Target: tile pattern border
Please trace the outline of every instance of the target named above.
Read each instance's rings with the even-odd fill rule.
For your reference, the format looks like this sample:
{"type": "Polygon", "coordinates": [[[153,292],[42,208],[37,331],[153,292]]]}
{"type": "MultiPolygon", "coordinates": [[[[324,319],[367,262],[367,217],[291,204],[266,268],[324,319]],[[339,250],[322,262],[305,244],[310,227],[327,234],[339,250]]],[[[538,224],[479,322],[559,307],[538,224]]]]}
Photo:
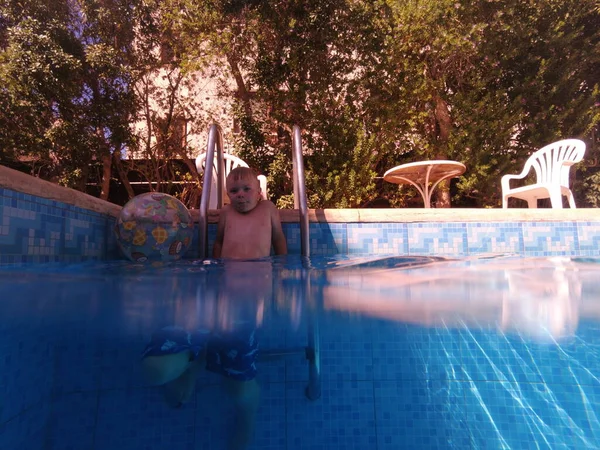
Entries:
{"type": "MultiPolygon", "coordinates": [[[[491,254],[517,254],[527,256],[600,256],[600,216],[594,211],[590,220],[573,219],[549,220],[547,212],[544,220],[503,221],[466,221],[452,220],[458,210],[436,211],[437,220],[428,221],[380,222],[353,222],[343,223],[336,221],[345,215],[352,219],[356,210],[331,211],[334,222],[327,222],[324,216],[331,213],[326,211],[311,211],[310,234],[311,255],[327,255],[342,254],[471,256],[491,254]],[[444,212],[447,217],[446,221],[439,220],[444,212]]],[[[103,213],[62,202],[0,187],[0,265],[11,265],[27,263],[74,262],[89,260],[121,259],[113,231],[115,216],[113,212],[103,213]]],[[[300,231],[298,223],[289,221],[294,212],[285,210],[282,214],[284,221],[283,226],[290,253],[300,253],[300,231]]],[[[209,246],[214,241],[218,211],[213,211],[210,216],[209,233],[209,246]]],[[[199,258],[197,232],[186,258],[199,258]]],[[[408,210],[403,213],[409,217],[415,210],[408,210]]]]}

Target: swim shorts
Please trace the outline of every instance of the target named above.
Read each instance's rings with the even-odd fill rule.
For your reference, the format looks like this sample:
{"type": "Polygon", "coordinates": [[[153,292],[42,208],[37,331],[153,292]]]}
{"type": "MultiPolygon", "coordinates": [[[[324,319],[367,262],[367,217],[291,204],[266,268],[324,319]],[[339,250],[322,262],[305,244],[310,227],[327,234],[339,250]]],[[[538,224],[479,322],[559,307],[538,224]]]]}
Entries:
{"type": "Polygon", "coordinates": [[[206,369],[210,371],[238,381],[248,381],[254,379],[257,373],[256,360],[258,353],[258,342],[256,338],[256,329],[245,323],[238,323],[234,331],[227,331],[209,332],[205,330],[198,330],[191,332],[179,327],[172,326],[163,328],[154,332],[148,344],[142,353],[142,357],[174,354],[190,350],[195,360],[206,347],[206,369]]]}

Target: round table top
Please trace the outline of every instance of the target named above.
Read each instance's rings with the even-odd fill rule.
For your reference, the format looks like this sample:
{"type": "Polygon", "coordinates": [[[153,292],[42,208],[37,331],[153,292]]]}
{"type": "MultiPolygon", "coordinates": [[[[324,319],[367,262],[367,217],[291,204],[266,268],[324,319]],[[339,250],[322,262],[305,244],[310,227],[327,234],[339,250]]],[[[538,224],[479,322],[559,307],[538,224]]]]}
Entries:
{"type": "Polygon", "coordinates": [[[426,180],[428,169],[429,171],[428,182],[434,182],[441,179],[457,177],[463,174],[466,170],[466,166],[460,162],[448,160],[430,160],[404,164],[394,167],[385,172],[383,179],[389,182],[398,184],[405,183],[409,180],[413,182],[423,184],[426,180]]]}

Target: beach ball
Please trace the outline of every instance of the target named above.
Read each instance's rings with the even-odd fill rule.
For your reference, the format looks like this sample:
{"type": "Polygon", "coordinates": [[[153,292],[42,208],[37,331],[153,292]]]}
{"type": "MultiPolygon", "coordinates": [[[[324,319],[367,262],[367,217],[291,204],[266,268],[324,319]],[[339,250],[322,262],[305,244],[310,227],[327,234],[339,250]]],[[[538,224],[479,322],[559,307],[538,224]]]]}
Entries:
{"type": "Polygon", "coordinates": [[[119,247],[125,256],[134,262],[157,261],[172,261],[180,259],[190,247],[192,240],[193,224],[190,212],[181,201],[167,194],[151,192],[138,195],[125,204],[118,217],[115,226],[116,239],[119,247]]]}

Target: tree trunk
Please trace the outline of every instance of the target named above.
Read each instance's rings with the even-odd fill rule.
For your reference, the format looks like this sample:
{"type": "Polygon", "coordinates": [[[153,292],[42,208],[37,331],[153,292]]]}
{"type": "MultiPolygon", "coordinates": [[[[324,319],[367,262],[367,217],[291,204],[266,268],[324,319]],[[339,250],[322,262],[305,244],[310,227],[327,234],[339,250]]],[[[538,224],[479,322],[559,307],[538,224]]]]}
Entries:
{"type": "Polygon", "coordinates": [[[250,98],[250,94],[246,86],[241,70],[240,70],[237,58],[233,53],[227,53],[227,60],[236,83],[237,88],[235,96],[242,102],[244,113],[248,118],[252,118],[252,112],[250,98]]]}
{"type": "Polygon", "coordinates": [[[110,190],[110,184],[112,168],[112,158],[110,153],[105,153],[102,157],[103,168],[101,186],[100,199],[108,201],[110,190]]]}
{"type": "MultiPolygon", "coordinates": [[[[451,119],[447,102],[439,96],[435,94],[434,98],[435,102],[435,112],[434,112],[436,127],[436,136],[438,152],[436,155],[436,159],[447,159],[448,157],[446,150],[451,130],[451,119]]],[[[450,195],[450,184],[449,179],[440,183],[437,187],[435,197],[436,199],[435,204],[437,208],[451,208],[450,195]]]]}
{"type": "Polygon", "coordinates": [[[118,173],[120,179],[128,195],[129,200],[133,198],[135,194],[131,185],[128,179],[126,170],[125,170],[121,161],[121,155],[120,151],[115,151],[113,154],[114,163],[118,173]]]}

